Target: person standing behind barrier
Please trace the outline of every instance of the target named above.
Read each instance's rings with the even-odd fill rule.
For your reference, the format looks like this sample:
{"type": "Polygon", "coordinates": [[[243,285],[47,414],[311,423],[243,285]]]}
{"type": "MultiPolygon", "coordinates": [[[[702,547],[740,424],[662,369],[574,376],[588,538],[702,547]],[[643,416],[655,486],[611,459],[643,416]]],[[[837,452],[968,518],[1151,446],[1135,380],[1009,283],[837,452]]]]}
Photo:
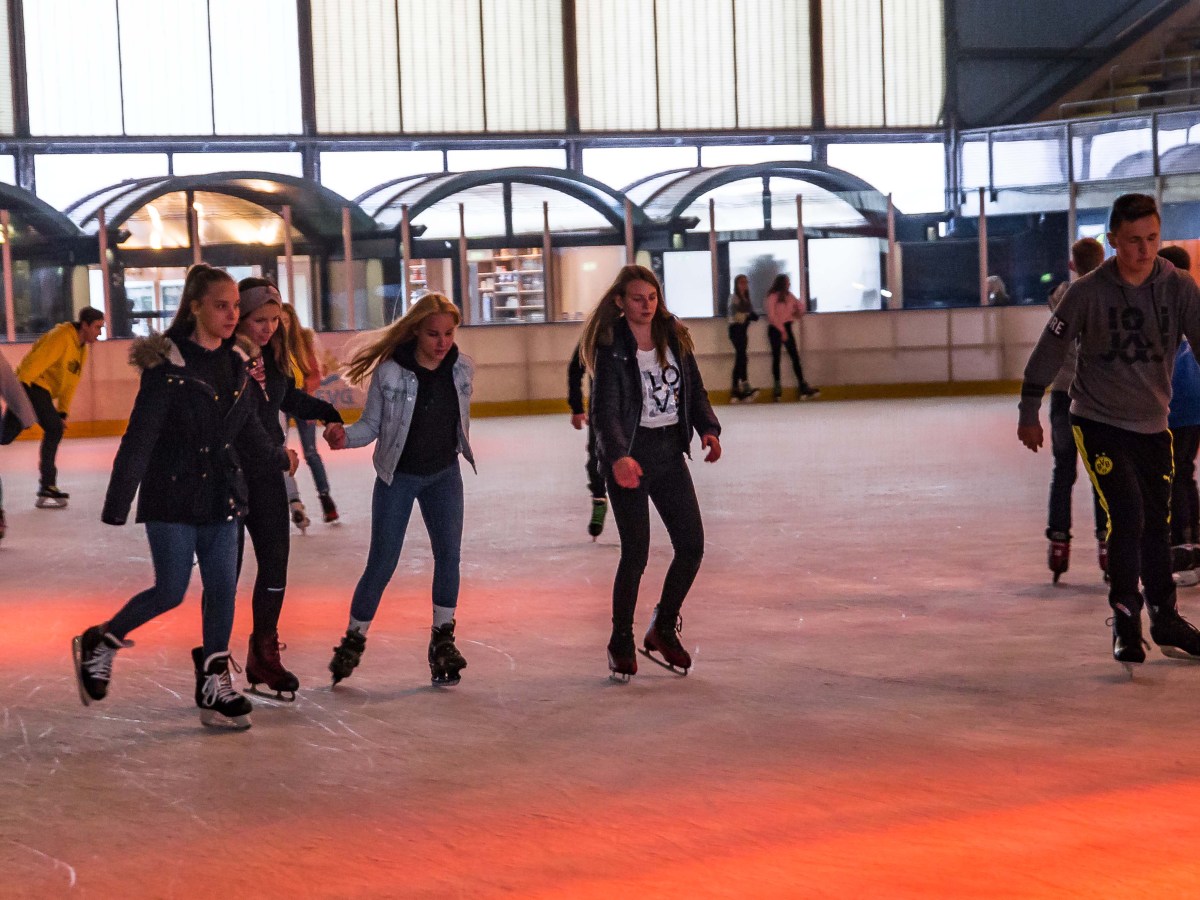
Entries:
{"type": "Polygon", "coordinates": [[[591,517],[588,526],[588,532],[594,541],[602,533],[608,506],[607,491],[596,450],[596,435],[584,407],[582,385],[585,372],[578,344],[568,365],[568,402],[571,412],[571,424],[577,431],[587,427],[587,461],[585,466],[592,505],[591,517]]]}
{"type": "Polygon", "coordinates": [[[748,381],[748,362],[747,349],[749,324],[758,320],[759,316],[754,310],[750,296],[748,276],[741,274],[734,279],[734,289],[728,301],[728,333],[735,352],[735,360],[732,374],[731,397],[732,402],[753,401],[758,392],[748,381]]]}
{"type": "MultiPolygon", "coordinates": [[[[1053,465],[1050,487],[1047,537],[1049,541],[1048,565],[1056,583],[1069,566],[1072,516],[1071,497],[1077,474],[1078,452],[1071,427],[1069,391],[1076,372],[1077,347],[1073,344],[1068,348],[1066,360],[1050,386],[1049,418],[1053,465]]],[[[1095,238],[1083,238],[1072,245],[1070,267],[1080,278],[1104,263],[1104,247],[1095,238]]],[[[1092,494],[1099,563],[1102,571],[1107,569],[1107,516],[1093,487],[1092,494]]],[[[1064,281],[1048,298],[1051,311],[1056,310],[1070,284],[1064,281]]]]}
{"type": "Polygon", "coordinates": [[[768,334],[772,356],[773,399],[778,402],[782,396],[781,371],[781,350],[786,347],[797,382],[801,399],[811,399],[819,396],[820,391],[807,383],[804,377],[791,322],[800,320],[807,312],[790,290],[790,279],[785,273],[776,276],[766,296],[764,304],[769,324],[768,334]]]}
{"type": "MultiPolygon", "coordinates": [[[[4,419],[3,431],[0,435],[0,445],[6,445],[15,440],[19,433],[36,422],[36,414],[25,390],[5,358],[0,355],[0,397],[6,409],[4,419]]],[[[0,539],[4,538],[6,531],[6,521],[3,506],[3,485],[0,481],[0,539]]]]}
{"type": "MultiPolygon", "coordinates": [[[[1172,379],[1172,389],[1168,425],[1171,432],[1174,469],[1171,494],[1172,576],[1178,586],[1193,586],[1200,583],[1196,545],[1200,538],[1200,499],[1195,478],[1195,462],[1200,443],[1200,367],[1186,338],[1181,343],[1175,357],[1172,379]]],[[[1158,255],[1190,277],[1191,263],[1190,255],[1182,247],[1170,246],[1161,248],[1158,255]]]]}
{"type": "Polygon", "coordinates": [[[667,310],[658,278],[646,266],[628,265],[622,268],[587,320],[579,352],[593,377],[591,413],[622,548],[612,591],[612,634],[606,651],[612,679],[625,682],[637,672],[633,627],[640,582],[648,560],[650,533],[649,503],[653,502],[669,534],[674,554],[644,640],[642,653],[658,664],[685,675],[693,662],[679,639],[682,627],[681,608],[700,568],[704,547],[703,521],[686,461],[693,431],[700,435],[708,463],[721,458],[720,425],[709,402],[695,358],[692,339],[686,327],[667,310]]]}
{"type": "Polygon", "coordinates": [[[88,346],[96,342],[105,324],[104,313],[88,305],[80,311],[76,322],[63,322],[37,340],[17,368],[16,375],[24,386],[43,431],[39,460],[39,488],[35,505],[40,508],[66,508],[70,494],[59,489],[57,483],[56,453],[64,432],[71,402],[77,388],[86,359],[88,346]]]}
{"type": "Polygon", "coordinates": [[[345,377],[354,386],[371,379],[361,419],[347,428],[340,439],[326,428],[326,438],[334,450],[375,443],[370,547],[366,566],[353,594],[347,629],[329,665],[334,684],[350,676],[361,660],[367,635],[383,594],[396,569],[414,502],[418,504],[429,535],[434,561],[433,584],[433,623],[427,657],[434,686],[456,685],[467,663],[455,645],[456,614],[460,582],[460,557],[464,515],[463,484],[458,459],[459,453],[475,468],[469,441],[469,407],[473,386],[474,364],[453,342],[461,317],[456,305],[444,295],[429,292],[420,298],[399,321],[367,336],[368,344],[352,356],[345,377]]]}

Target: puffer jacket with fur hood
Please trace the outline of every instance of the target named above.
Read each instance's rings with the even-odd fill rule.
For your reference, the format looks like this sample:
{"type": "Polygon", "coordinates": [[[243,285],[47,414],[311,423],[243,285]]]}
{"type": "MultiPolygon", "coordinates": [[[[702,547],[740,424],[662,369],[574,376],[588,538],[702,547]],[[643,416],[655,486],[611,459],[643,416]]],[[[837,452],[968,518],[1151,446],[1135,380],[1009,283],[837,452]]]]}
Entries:
{"type": "Polygon", "coordinates": [[[213,387],[189,366],[175,341],[188,339],[167,333],[134,341],[129,362],[142,370],[140,386],[128,424],[115,459],[102,514],[103,522],[116,525],[125,523],[136,492],[139,497],[136,521],[205,525],[240,518],[246,511],[247,492],[241,456],[248,453],[273,461],[276,468],[286,469],[289,461],[282,447],[269,439],[257,414],[262,394],[256,389],[247,390],[249,379],[245,356],[231,339],[221,344],[219,363],[229,365],[235,387],[233,403],[224,414],[213,387]]]}

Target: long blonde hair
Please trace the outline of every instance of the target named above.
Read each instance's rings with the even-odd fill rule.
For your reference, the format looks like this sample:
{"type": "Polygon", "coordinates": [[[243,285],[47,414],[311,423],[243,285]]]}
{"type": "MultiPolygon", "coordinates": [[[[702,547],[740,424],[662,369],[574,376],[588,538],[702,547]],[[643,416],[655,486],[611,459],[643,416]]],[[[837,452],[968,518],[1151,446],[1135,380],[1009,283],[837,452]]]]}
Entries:
{"type": "Polygon", "coordinates": [[[589,371],[594,374],[597,345],[610,345],[613,339],[613,324],[624,314],[616,302],[618,298],[624,299],[628,284],[640,280],[651,285],[657,293],[658,301],[651,327],[651,333],[660,366],[666,367],[667,362],[666,355],[670,333],[675,332],[682,354],[694,354],[694,345],[688,329],[675,319],[666,306],[662,286],[654,272],[648,268],[640,265],[625,265],[619,272],[586,321],[580,343],[580,356],[589,371]]]}
{"type": "Polygon", "coordinates": [[[284,329],[287,348],[295,368],[299,370],[303,378],[307,378],[316,373],[311,370],[311,362],[316,356],[312,335],[301,326],[296,309],[291,303],[285,301],[281,304],[286,325],[284,329]]]}
{"type": "Polygon", "coordinates": [[[444,295],[437,293],[427,293],[413,304],[405,315],[388,326],[362,335],[363,346],[353,352],[344,376],[345,381],[353,385],[360,385],[371,375],[380,363],[390,357],[398,346],[413,339],[423,322],[432,315],[441,314],[451,315],[457,327],[461,322],[461,315],[456,305],[444,295]]]}

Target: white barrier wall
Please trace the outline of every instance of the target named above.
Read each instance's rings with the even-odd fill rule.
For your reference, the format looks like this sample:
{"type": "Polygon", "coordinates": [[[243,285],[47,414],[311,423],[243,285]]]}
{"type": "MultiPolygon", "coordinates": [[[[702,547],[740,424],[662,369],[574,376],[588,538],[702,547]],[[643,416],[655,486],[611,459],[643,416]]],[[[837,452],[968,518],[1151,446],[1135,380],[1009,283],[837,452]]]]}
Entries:
{"type": "MultiPolygon", "coordinates": [[[[810,315],[797,325],[797,335],[807,380],[823,388],[870,386],[931,386],[1020,380],[1026,360],[1049,315],[1044,306],[862,312],[810,315]]],[[[579,322],[471,327],[460,329],[458,343],[477,363],[475,400],[480,412],[517,412],[560,408],[566,397],[566,366],[583,327],[579,322]]],[[[76,434],[103,432],[126,419],[138,385],[138,373],[127,363],[129,340],[99,342],[92,350],[69,417],[76,434]]],[[[706,386],[720,399],[728,392],[733,358],[725,321],[718,319],[689,320],[706,386]]],[[[750,380],[759,388],[771,386],[766,324],[761,320],[750,328],[750,380]]],[[[352,336],[351,332],[321,334],[321,342],[336,355],[352,336]]],[[[30,345],[0,345],[0,352],[15,367],[30,345]]],[[[785,354],[783,362],[784,387],[795,387],[785,354]]],[[[338,391],[341,406],[354,395],[338,391]]]]}

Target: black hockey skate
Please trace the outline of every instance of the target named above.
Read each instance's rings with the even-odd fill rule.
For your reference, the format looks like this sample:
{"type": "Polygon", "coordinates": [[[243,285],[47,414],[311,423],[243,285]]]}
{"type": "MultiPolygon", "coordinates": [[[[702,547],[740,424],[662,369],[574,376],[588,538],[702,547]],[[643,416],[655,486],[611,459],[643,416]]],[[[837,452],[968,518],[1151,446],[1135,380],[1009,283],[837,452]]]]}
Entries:
{"type": "Polygon", "coordinates": [[[1048,556],[1048,566],[1052,574],[1052,579],[1054,583],[1058,582],[1062,574],[1068,571],[1069,567],[1070,547],[1070,536],[1062,532],[1048,532],[1049,539],[1048,556]]]}
{"type": "Polygon", "coordinates": [[[1164,655],[1173,658],[1191,660],[1200,660],[1200,631],[1180,615],[1173,605],[1169,607],[1165,606],[1149,607],[1151,625],[1150,632],[1152,640],[1157,644],[1164,655]]]}
{"type": "Polygon", "coordinates": [[[336,505],[328,493],[317,494],[323,511],[323,521],[327,524],[331,524],[339,520],[339,514],[336,505]]]}
{"type": "Polygon", "coordinates": [[[6,534],[6,521],[4,511],[1,507],[0,510],[0,540],[2,540],[6,534]]]}
{"type": "Polygon", "coordinates": [[[245,671],[246,679],[249,685],[248,692],[288,702],[295,701],[295,693],[299,688],[299,679],[283,666],[280,657],[280,649],[286,649],[286,644],[279,643],[277,631],[266,635],[250,634],[245,671]],[[258,689],[258,684],[263,684],[273,695],[258,689]]]}
{"type": "Polygon", "coordinates": [[[230,668],[237,668],[228,651],[214,653],[205,659],[203,647],[195,647],[192,652],[196,678],[195,702],[200,711],[200,720],[205,726],[243,730],[251,727],[250,714],[253,708],[251,702],[233,686],[230,668]]]}
{"type": "Polygon", "coordinates": [[[104,631],[104,626],[94,626],[72,639],[72,652],[75,672],[81,700],[85,706],[105,698],[111,677],[112,666],[117,650],[134,646],[133,641],[124,641],[104,631]]]}
{"type": "Polygon", "coordinates": [[[302,535],[306,535],[307,528],[310,526],[311,522],[307,514],[303,503],[299,500],[290,501],[291,519],[293,524],[300,530],[302,535]]]}
{"type": "Polygon", "coordinates": [[[432,629],[428,653],[432,684],[439,686],[452,686],[458,684],[461,680],[459,672],[467,666],[467,662],[455,645],[454,632],[456,622],[453,620],[432,629]]]}
{"type": "Polygon", "coordinates": [[[637,663],[635,646],[631,627],[619,630],[614,630],[611,637],[607,648],[608,660],[610,671],[610,680],[619,683],[628,683],[631,677],[637,673],[637,663]]]}
{"type": "Polygon", "coordinates": [[[639,652],[656,664],[685,677],[692,665],[691,657],[678,639],[682,629],[682,618],[678,615],[673,622],[668,623],[665,619],[660,621],[658,608],[656,607],[649,627],[643,639],[643,646],[639,652]]]}
{"type": "Polygon", "coordinates": [[[588,525],[588,532],[594,543],[603,530],[608,506],[607,498],[593,498],[592,503],[592,511],[591,518],[588,525]]]}
{"type": "Polygon", "coordinates": [[[347,630],[338,647],[334,647],[334,655],[328,667],[333,677],[333,685],[337,685],[341,681],[349,677],[360,663],[362,655],[365,650],[366,637],[359,630],[347,630]]]}
{"type": "Polygon", "coordinates": [[[819,397],[821,392],[819,388],[816,388],[806,383],[799,388],[799,396],[802,401],[805,401],[815,399],[819,397]]]}
{"type": "Polygon", "coordinates": [[[58,489],[55,485],[39,487],[36,498],[35,506],[40,509],[45,508],[64,509],[68,507],[69,494],[58,489]]]}
{"type": "Polygon", "coordinates": [[[1195,586],[1200,583],[1200,573],[1195,570],[1196,554],[1194,546],[1190,544],[1175,545],[1171,549],[1172,571],[1172,578],[1176,586],[1183,587],[1195,586]]]}
{"type": "Polygon", "coordinates": [[[1129,676],[1133,678],[1133,666],[1144,663],[1146,658],[1146,644],[1142,636],[1142,629],[1140,604],[1129,604],[1118,602],[1112,606],[1113,615],[1108,621],[1112,628],[1112,650],[1114,659],[1124,666],[1129,676]]]}

